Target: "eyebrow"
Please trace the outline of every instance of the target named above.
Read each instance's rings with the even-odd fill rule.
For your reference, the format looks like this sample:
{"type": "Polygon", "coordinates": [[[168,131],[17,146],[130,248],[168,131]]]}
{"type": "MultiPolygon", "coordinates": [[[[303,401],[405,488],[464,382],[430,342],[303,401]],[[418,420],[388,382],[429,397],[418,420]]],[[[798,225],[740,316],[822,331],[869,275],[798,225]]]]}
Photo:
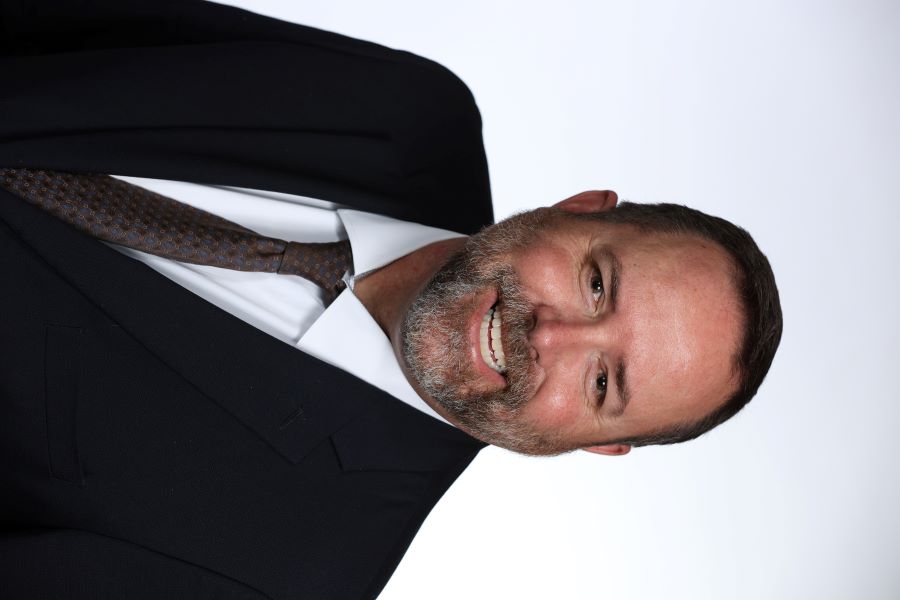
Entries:
{"type": "Polygon", "coordinates": [[[619,277],[621,268],[621,264],[617,256],[610,250],[607,251],[608,256],[607,257],[610,263],[611,275],[611,281],[610,298],[614,308],[616,307],[616,303],[619,287],[619,277]]]}
{"type": "Polygon", "coordinates": [[[616,391],[619,398],[619,402],[618,406],[610,411],[610,415],[614,417],[620,417],[624,412],[630,399],[630,392],[627,385],[626,374],[626,366],[623,358],[617,364],[615,376],[616,382],[616,391]]]}
{"type": "MultiPolygon", "coordinates": [[[[618,397],[618,406],[610,411],[610,415],[614,417],[620,417],[624,412],[628,404],[630,397],[630,391],[627,384],[625,359],[621,357],[615,369],[616,390],[618,397]]],[[[598,251],[598,256],[610,263],[610,300],[614,311],[617,307],[617,299],[620,279],[621,263],[616,255],[609,246],[604,246],[598,251]]]]}
{"type": "Polygon", "coordinates": [[[621,267],[621,263],[613,251],[608,246],[604,246],[597,251],[597,257],[610,263],[610,300],[615,310],[616,304],[619,287],[619,279],[621,267]]]}

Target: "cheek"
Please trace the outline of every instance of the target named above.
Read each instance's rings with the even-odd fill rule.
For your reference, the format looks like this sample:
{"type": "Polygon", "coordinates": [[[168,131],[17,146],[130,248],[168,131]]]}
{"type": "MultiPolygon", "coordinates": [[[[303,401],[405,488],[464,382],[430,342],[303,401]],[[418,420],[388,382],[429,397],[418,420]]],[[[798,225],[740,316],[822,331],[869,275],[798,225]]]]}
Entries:
{"type": "Polygon", "coordinates": [[[511,263],[527,295],[531,296],[531,300],[543,304],[554,304],[571,294],[572,282],[572,268],[573,260],[560,250],[549,248],[543,248],[539,251],[535,250],[521,253],[511,263]]]}
{"type": "Polygon", "coordinates": [[[578,390],[572,385],[566,386],[547,380],[538,390],[523,412],[524,418],[546,431],[568,432],[575,428],[584,417],[585,408],[578,390]]]}

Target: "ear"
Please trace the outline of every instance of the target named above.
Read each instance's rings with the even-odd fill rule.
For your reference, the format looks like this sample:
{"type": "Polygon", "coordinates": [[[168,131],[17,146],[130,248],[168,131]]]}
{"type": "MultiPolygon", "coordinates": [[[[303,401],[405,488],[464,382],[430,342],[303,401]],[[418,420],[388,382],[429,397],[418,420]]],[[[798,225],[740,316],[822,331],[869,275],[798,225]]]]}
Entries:
{"type": "Polygon", "coordinates": [[[617,456],[624,455],[630,452],[632,446],[623,444],[609,444],[609,445],[587,446],[589,447],[582,448],[582,450],[593,453],[611,456],[617,456]]]}
{"type": "Polygon", "coordinates": [[[613,191],[608,190],[600,191],[595,190],[582,192],[555,204],[554,206],[565,211],[578,213],[595,212],[599,212],[610,210],[616,206],[618,199],[617,194],[613,191]]]}

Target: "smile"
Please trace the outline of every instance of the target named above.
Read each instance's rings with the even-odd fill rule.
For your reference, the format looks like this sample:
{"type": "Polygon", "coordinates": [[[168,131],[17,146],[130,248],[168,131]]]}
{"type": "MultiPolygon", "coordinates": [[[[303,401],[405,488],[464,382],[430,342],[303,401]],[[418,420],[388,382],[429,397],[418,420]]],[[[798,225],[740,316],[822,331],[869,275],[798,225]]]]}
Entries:
{"type": "Polygon", "coordinates": [[[497,302],[488,310],[483,317],[480,329],[480,349],[481,357],[488,366],[495,371],[502,374],[506,369],[506,363],[502,343],[502,312],[497,302]]]}

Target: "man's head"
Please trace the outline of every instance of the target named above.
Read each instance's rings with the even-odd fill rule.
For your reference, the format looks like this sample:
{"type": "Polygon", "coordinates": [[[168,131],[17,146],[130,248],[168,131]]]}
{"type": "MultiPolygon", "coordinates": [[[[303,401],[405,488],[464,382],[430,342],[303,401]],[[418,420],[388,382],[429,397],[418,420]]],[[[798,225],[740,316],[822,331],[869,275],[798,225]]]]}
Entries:
{"type": "Polygon", "coordinates": [[[617,207],[613,192],[585,192],[551,207],[520,214],[481,231],[437,273],[414,302],[401,327],[401,347],[406,367],[419,386],[457,422],[484,441],[529,454],[554,454],[580,448],[604,454],[623,454],[633,445],[677,442],[695,437],[732,416],[754,395],[771,362],[781,334],[781,312],[770,266],[747,232],[729,223],[682,206],[625,204],[617,207]]]}

